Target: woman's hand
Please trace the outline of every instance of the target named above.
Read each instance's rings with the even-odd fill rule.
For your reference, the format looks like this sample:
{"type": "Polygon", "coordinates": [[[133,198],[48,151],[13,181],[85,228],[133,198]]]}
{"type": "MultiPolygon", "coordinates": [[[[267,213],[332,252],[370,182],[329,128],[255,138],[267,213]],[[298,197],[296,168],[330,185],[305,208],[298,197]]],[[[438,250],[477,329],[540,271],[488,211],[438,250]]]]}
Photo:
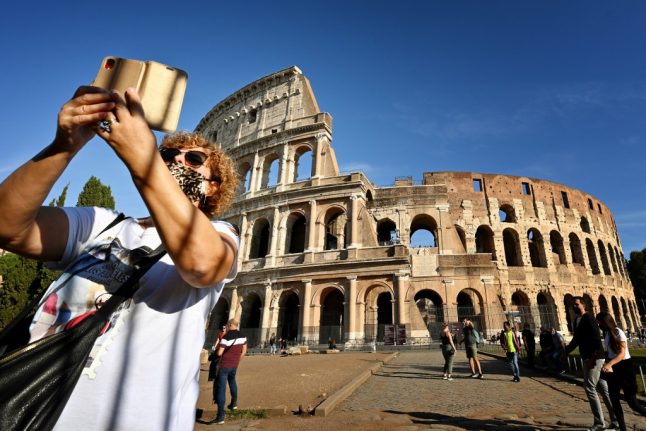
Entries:
{"type": "Polygon", "coordinates": [[[115,107],[114,95],[109,91],[95,87],[87,86],[81,86],[77,90],[71,100],[64,104],[59,112],[56,136],[54,143],[61,150],[75,153],[91,139],[95,133],[94,131],[98,122],[105,120],[111,116],[111,112],[115,107]]]}
{"type": "Polygon", "coordinates": [[[115,94],[116,105],[114,111],[107,119],[110,123],[109,129],[97,127],[95,129],[99,136],[105,140],[125,163],[133,175],[144,175],[154,157],[157,157],[156,139],[145,119],[140,97],[135,88],[128,88],[123,99],[119,94],[115,94]]]}
{"type": "Polygon", "coordinates": [[[612,366],[610,364],[606,363],[602,368],[602,371],[606,373],[612,373],[613,371],[612,366]]]}

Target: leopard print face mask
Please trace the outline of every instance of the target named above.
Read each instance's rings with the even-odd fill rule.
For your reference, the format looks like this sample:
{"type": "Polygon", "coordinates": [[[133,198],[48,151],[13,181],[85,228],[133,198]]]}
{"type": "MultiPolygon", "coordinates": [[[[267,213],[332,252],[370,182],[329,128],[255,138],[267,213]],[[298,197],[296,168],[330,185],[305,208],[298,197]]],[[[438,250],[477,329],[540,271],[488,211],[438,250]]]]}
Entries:
{"type": "Polygon", "coordinates": [[[186,166],[172,162],[171,163],[167,163],[167,165],[171,174],[178,184],[184,193],[191,201],[200,202],[205,198],[206,190],[206,185],[207,179],[200,173],[186,166]]]}

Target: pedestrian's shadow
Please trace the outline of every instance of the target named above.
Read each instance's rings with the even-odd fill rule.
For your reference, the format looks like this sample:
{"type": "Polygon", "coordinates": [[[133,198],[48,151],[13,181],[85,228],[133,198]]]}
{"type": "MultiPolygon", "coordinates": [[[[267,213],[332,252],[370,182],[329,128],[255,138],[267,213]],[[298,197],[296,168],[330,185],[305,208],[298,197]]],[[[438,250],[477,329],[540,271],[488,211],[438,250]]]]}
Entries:
{"type": "Polygon", "coordinates": [[[551,430],[574,431],[579,431],[586,428],[563,426],[564,425],[529,424],[520,420],[484,419],[473,419],[461,416],[450,416],[438,413],[426,412],[404,412],[400,411],[386,410],[385,413],[407,415],[411,417],[411,421],[415,424],[430,426],[431,425],[452,425],[466,430],[481,431],[544,431],[551,430]]]}

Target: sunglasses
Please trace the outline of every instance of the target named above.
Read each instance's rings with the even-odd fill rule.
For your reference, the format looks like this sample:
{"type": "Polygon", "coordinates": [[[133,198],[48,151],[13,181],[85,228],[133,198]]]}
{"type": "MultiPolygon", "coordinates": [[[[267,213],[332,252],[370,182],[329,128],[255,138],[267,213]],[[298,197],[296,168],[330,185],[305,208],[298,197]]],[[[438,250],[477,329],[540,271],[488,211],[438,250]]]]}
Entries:
{"type": "Polygon", "coordinates": [[[184,154],[184,158],[187,164],[193,167],[199,167],[203,165],[207,159],[208,155],[200,151],[190,150],[183,150],[176,148],[167,148],[163,147],[159,150],[162,158],[165,162],[169,162],[174,160],[176,156],[182,153],[184,154]]]}

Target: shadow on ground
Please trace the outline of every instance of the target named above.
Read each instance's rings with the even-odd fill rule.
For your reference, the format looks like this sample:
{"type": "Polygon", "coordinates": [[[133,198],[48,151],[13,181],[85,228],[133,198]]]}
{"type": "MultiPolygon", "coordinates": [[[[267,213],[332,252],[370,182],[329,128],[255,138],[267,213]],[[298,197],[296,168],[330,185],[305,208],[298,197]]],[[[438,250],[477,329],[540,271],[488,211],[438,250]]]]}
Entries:
{"type": "Polygon", "coordinates": [[[387,410],[384,413],[409,416],[414,424],[430,426],[431,425],[449,425],[458,427],[466,430],[481,431],[546,431],[550,430],[573,431],[582,431],[581,427],[572,427],[560,425],[529,424],[520,420],[486,419],[475,419],[459,416],[450,416],[438,413],[428,412],[406,412],[387,410]]]}

